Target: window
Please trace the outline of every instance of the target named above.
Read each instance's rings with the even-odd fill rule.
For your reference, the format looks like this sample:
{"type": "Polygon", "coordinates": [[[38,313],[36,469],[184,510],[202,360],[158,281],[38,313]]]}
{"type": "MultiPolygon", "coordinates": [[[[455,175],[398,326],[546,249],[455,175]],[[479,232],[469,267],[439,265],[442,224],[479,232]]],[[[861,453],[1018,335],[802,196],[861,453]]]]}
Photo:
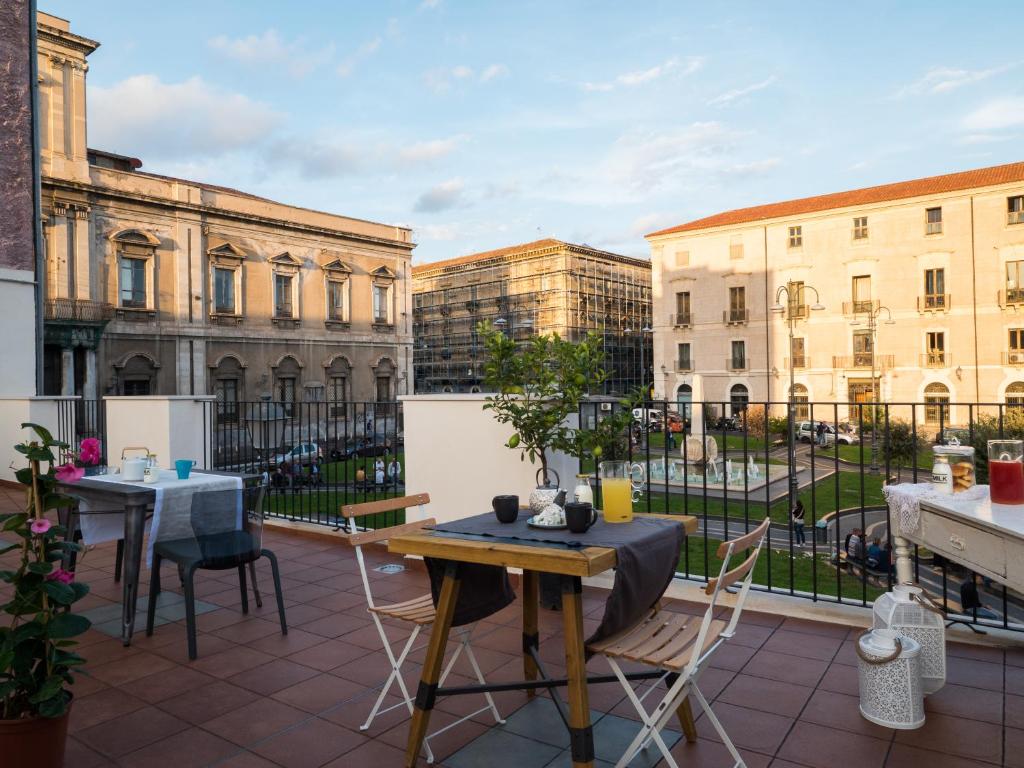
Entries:
{"type": "Polygon", "coordinates": [[[800,318],[806,317],[808,313],[805,301],[805,284],[801,281],[790,281],[787,285],[788,309],[789,317],[800,318]]]}
{"type": "Polygon", "coordinates": [[[237,378],[220,378],[215,383],[215,392],[218,418],[222,422],[238,422],[239,383],[237,378]]]}
{"type": "Polygon", "coordinates": [[[1008,224],[1019,224],[1024,223],[1024,195],[1008,197],[1007,201],[1008,205],[1008,224]]]}
{"type": "Polygon", "coordinates": [[[942,225],[942,207],[934,207],[926,209],[926,235],[941,234],[943,230],[942,225]]]}
{"type": "Polygon", "coordinates": [[[791,364],[793,368],[806,368],[805,347],[805,339],[802,337],[794,337],[792,340],[792,360],[791,364]]]}
{"type": "Polygon", "coordinates": [[[871,331],[856,331],[853,335],[853,345],[854,367],[871,367],[872,363],[872,340],[871,331]]]}
{"type": "Polygon", "coordinates": [[[146,396],[150,395],[151,389],[150,379],[125,379],[123,386],[123,394],[127,396],[146,396]]]}
{"type": "Polygon", "coordinates": [[[792,395],[794,406],[794,418],[797,420],[807,420],[810,418],[809,395],[807,387],[801,384],[794,384],[792,391],[792,395]]]}
{"type": "Polygon", "coordinates": [[[691,384],[683,384],[677,390],[676,396],[677,408],[684,420],[684,424],[688,424],[691,417],[692,399],[693,397],[691,384]]]}
{"type": "Polygon", "coordinates": [[[1024,382],[1016,381],[1007,386],[1005,393],[1005,401],[1007,406],[1016,407],[1024,407],[1024,382]]]}
{"type": "Polygon", "coordinates": [[[934,268],[925,270],[925,297],[924,306],[929,309],[944,308],[946,303],[945,299],[944,268],[934,268]]]}
{"type": "Polygon", "coordinates": [[[385,403],[391,400],[391,376],[378,376],[376,379],[376,400],[380,403],[385,403]]]}
{"type": "Polygon", "coordinates": [[[291,417],[293,410],[293,406],[296,401],[296,378],[292,376],[280,376],[277,380],[277,399],[283,406],[286,415],[291,417]]]}
{"type": "Polygon", "coordinates": [[[214,312],[218,314],[236,314],[235,295],[235,270],[215,266],[214,271],[214,312]]]}
{"type": "Polygon", "coordinates": [[[852,277],[852,300],[854,313],[870,312],[871,308],[871,279],[870,274],[852,277]]]}
{"type": "Polygon", "coordinates": [[[942,367],[946,364],[944,345],[944,332],[926,332],[926,348],[925,365],[928,367],[942,367]]]}
{"type": "Polygon", "coordinates": [[[855,217],[853,221],[853,239],[857,240],[868,239],[868,221],[867,217],[855,217]]]}
{"type": "Polygon", "coordinates": [[[327,283],[328,320],[336,322],[347,322],[348,317],[345,298],[347,285],[347,281],[337,280],[328,280],[327,283]]]}
{"type": "Polygon", "coordinates": [[[1012,261],[1006,263],[1006,299],[1007,303],[1019,303],[1024,302],[1024,261],[1012,261]]]}
{"type": "Polygon", "coordinates": [[[944,424],[949,422],[949,404],[950,398],[948,388],[942,383],[931,383],[925,389],[925,421],[929,424],[944,424]]]}
{"type": "Polygon", "coordinates": [[[274,316],[278,318],[290,319],[294,317],[293,302],[293,276],[285,274],[274,274],[274,316]]]}
{"type": "Polygon", "coordinates": [[[377,324],[390,324],[390,285],[374,284],[372,288],[373,310],[373,322],[377,324]]]}
{"type": "Polygon", "coordinates": [[[329,387],[328,396],[332,405],[331,412],[331,416],[341,417],[345,417],[345,402],[347,398],[347,378],[343,376],[332,376],[329,380],[329,387]]]}
{"type": "Polygon", "coordinates": [[[1011,328],[1008,332],[1008,343],[1007,364],[1016,365],[1024,365],[1024,328],[1011,328]]]}
{"type": "Polygon", "coordinates": [[[690,325],[691,307],[690,292],[676,292],[676,312],[675,325],[690,325]]]}
{"type": "Polygon", "coordinates": [[[147,304],[146,289],[146,261],[141,259],[122,257],[120,263],[120,306],[127,308],[146,308],[147,304]]]}
{"type": "Polygon", "coordinates": [[[730,362],[732,370],[746,370],[745,347],[745,342],[741,340],[735,340],[731,342],[731,357],[730,362]]]}
{"type": "Polygon", "coordinates": [[[739,414],[746,410],[749,399],[749,395],[747,387],[741,384],[737,384],[730,388],[730,399],[733,415],[739,414]]]}
{"type": "Polygon", "coordinates": [[[746,316],[745,299],[745,287],[729,287],[729,322],[743,322],[746,316]]]}
{"type": "Polygon", "coordinates": [[[691,349],[690,343],[680,343],[677,348],[678,352],[677,365],[677,370],[682,371],[687,371],[692,370],[691,349]]]}
{"type": "Polygon", "coordinates": [[[788,229],[788,248],[798,248],[802,247],[802,226],[790,226],[788,229]]]}

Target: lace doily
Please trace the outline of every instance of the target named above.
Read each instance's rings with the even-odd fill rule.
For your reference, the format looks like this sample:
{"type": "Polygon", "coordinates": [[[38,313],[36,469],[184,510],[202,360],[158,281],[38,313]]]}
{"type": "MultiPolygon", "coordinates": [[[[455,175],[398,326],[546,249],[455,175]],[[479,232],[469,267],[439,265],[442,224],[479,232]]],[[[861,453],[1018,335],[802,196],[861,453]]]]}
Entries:
{"type": "Polygon", "coordinates": [[[925,501],[941,502],[945,506],[955,509],[963,507],[963,511],[967,511],[988,496],[989,487],[985,485],[976,485],[960,493],[952,495],[939,491],[934,484],[930,483],[904,483],[885,486],[883,490],[884,497],[889,505],[898,533],[913,533],[918,529],[920,522],[920,502],[925,501]]]}

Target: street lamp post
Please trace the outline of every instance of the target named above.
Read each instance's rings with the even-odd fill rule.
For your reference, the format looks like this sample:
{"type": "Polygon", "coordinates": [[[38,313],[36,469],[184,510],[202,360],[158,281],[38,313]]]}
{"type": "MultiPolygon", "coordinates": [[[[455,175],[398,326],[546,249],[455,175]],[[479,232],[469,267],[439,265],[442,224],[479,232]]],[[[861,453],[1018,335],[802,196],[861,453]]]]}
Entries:
{"type": "MultiPolygon", "coordinates": [[[[884,311],[887,317],[884,322],[888,325],[895,325],[890,308],[869,302],[866,313],[867,317],[866,326],[870,334],[871,386],[872,417],[871,442],[871,461],[870,470],[873,474],[877,474],[879,470],[877,451],[877,405],[880,399],[880,388],[876,376],[877,367],[876,362],[876,345],[878,326],[878,317],[884,311]]],[[[862,325],[860,321],[855,320],[850,324],[855,327],[862,325]]]]}
{"type": "Polygon", "coordinates": [[[816,302],[810,307],[814,312],[826,309],[820,301],[820,296],[817,290],[811,286],[802,285],[798,288],[791,281],[776,290],[775,304],[771,308],[772,313],[785,313],[788,327],[790,383],[788,401],[788,433],[787,448],[789,467],[790,504],[792,505],[798,492],[798,481],[796,471],[795,406],[795,364],[793,343],[796,317],[795,308],[800,305],[795,303],[803,299],[803,291],[810,290],[814,292],[816,302]],[[780,302],[784,293],[786,300],[786,307],[780,302]]]}

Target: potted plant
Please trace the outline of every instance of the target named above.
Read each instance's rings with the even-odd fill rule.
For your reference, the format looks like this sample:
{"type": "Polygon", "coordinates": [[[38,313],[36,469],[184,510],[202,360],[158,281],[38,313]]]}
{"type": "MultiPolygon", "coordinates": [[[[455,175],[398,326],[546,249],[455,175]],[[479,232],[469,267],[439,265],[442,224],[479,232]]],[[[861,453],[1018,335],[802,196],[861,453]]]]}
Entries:
{"type": "Polygon", "coordinates": [[[16,471],[17,480],[26,487],[25,511],[0,515],[0,530],[19,541],[0,549],[0,554],[21,551],[15,568],[0,570],[0,580],[14,589],[10,600],[0,607],[10,620],[0,628],[0,751],[4,764],[56,768],[62,765],[69,709],[72,701],[73,668],[85,662],[74,650],[76,637],[90,628],[89,619],[71,612],[72,605],[86,595],[89,587],[74,580],[74,574],[61,568],[62,559],[80,546],[63,540],[65,529],[45,518],[45,512],[71,503],[56,492],[57,481],[77,481],[85,471],[70,461],[58,467],[54,451],[67,450],[67,445],[53,439],[49,431],[35,424],[22,424],[22,428],[31,428],[36,436],[14,447],[28,459],[28,466],[16,471]]]}

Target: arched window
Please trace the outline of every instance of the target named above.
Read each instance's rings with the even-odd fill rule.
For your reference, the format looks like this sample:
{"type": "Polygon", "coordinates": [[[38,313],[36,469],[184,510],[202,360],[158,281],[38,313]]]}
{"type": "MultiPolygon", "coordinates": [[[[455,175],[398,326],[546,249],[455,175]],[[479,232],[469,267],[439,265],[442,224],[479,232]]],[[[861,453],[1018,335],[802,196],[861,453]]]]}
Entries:
{"type": "Polygon", "coordinates": [[[239,413],[239,402],[244,399],[244,368],[236,357],[232,355],[224,355],[217,363],[211,372],[213,392],[216,397],[218,419],[224,423],[233,423],[238,421],[239,413]]]}
{"type": "Polygon", "coordinates": [[[1018,407],[1024,406],[1024,382],[1016,381],[1007,386],[1005,393],[1005,401],[1007,406],[1018,407]]]}
{"type": "Polygon", "coordinates": [[[330,414],[332,418],[347,418],[347,402],[349,398],[351,377],[351,365],[346,357],[339,355],[332,360],[325,370],[325,376],[327,384],[327,399],[329,403],[330,414]]]}
{"type": "Polygon", "coordinates": [[[157,394],[156,380],[157,376],[157,367],[152,358],[144,354],[137,354],[128,358],[119,368],[118,377],[120,385],[120,394],[131,396],[145,396],[157,394]]]}
{"type": "Polygon", "coordinates": [[[284,356],[274,370],[274,400],[282,404],[285,415],[290,417],[293,413],[294,405],[297,401],[297,395],[301,372],[301,366],[295,358],[290,356],[284,356]]]}
{"type": "Polygon", "coordinates": [[[682,384],[677,388],[676,397],[677,408],[685,423],[689,423],[691,418],[692,400],[692,387],[688,384],[682,384]]]}
{"type": "Polygon", "coordinates": [[[735,384],[730,390],[730,398],[732,414],[735,415],[745,411],[749,400],[749,393],[747,387],[741,384],[735,384]]]}
{"type": "Polygon", "coordinates": [[[809,402],[809,395],[807,387],[801,384],[794,384],[792,393],[794,404],[794,418],[797,420],[808,420],[810,415],[809,402]]]}
{"type": "Polygon", "coordinates": [[[948,387],[941,383],[935,382],[925,387],[925,423],[930,424],[949,424],[949,408],[950,396],[948,387]]]}

